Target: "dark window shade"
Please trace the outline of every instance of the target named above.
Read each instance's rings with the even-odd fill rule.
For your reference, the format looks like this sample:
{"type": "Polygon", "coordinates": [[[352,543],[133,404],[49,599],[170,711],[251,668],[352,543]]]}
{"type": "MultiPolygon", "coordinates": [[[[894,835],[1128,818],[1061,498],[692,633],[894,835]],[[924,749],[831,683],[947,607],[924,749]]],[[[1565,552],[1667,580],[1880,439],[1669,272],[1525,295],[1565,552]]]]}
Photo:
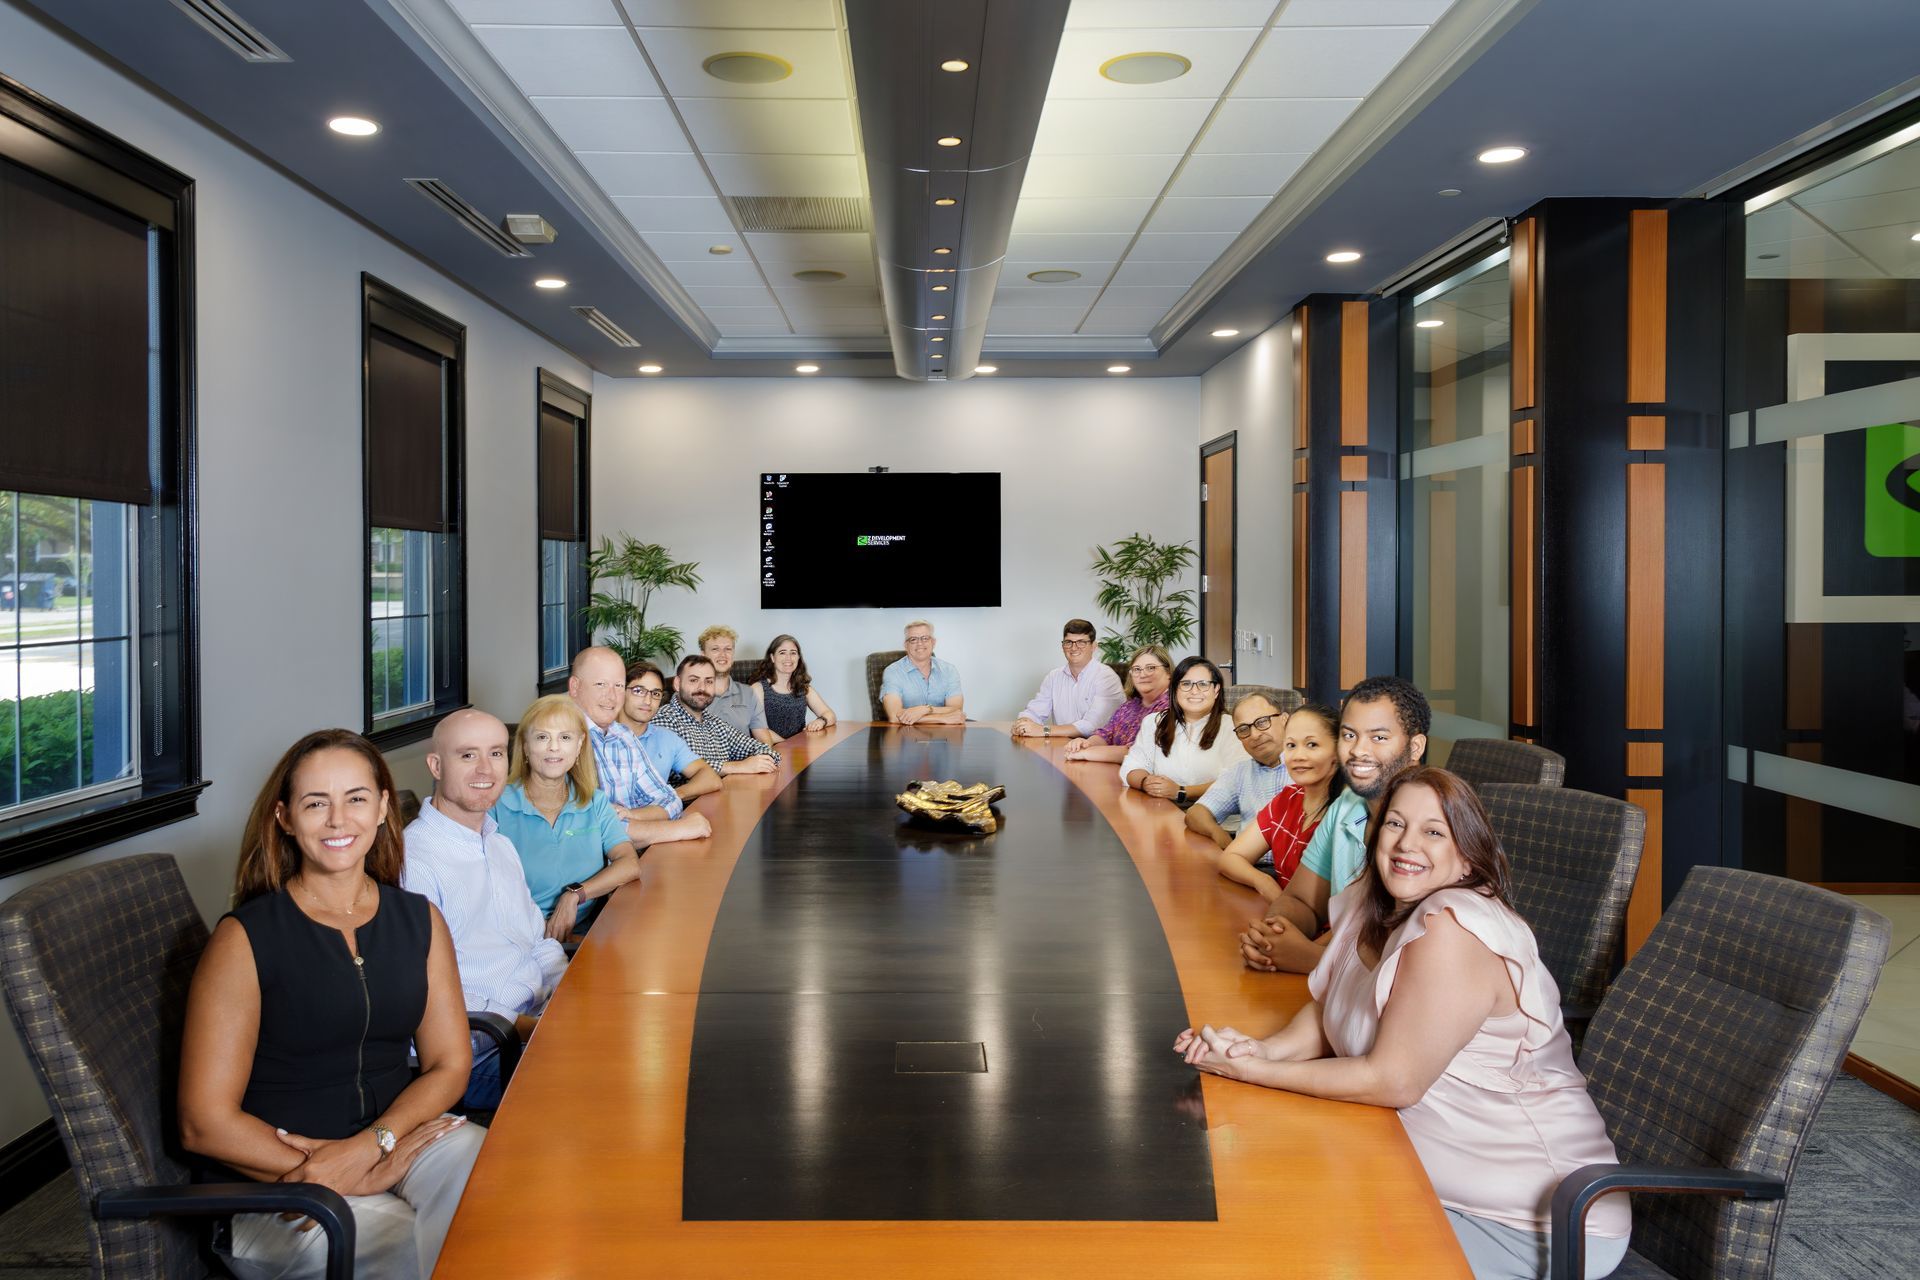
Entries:
{"type": "Polygon", "coordinates": [[[440,356],[375,328],[368,343],[367,407],[369,522],[373,527],[407,529],[436,533],[447,532],[444,379],[440,356]]]}
{"type": "Polygon", "coordinates": [[[578,496],[577,423],[575,419],[543,406],[540,417],[539,436],[539,520],[542,538],[563,541],[578,541],[581,537],[578,496]]]}
{"type": "Polygon", "coordinates": [[[0,489],[147,505],[154,500],[150,472],[154,418],[149,406],[150,326],[149,229],[144,223],[0,160],[0,489]]]}

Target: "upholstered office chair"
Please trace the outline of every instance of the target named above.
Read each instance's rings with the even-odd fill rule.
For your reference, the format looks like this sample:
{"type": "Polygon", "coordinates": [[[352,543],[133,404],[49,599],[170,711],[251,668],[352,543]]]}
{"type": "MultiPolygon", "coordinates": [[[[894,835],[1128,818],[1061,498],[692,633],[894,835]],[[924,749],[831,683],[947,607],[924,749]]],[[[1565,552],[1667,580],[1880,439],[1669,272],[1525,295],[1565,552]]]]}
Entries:
{"type": "Polygon", "coordinates": [[[1552,1276],[1581,1276],[1585,1242],[1579,1227],[1593,1198],[1613,1189],[1646,1192],[1635,1196],[1631,1248],[1616,1277],[1771,1277],[1785,1197],[1801,1147],[1864,1013],[1889,948],[1889,922],[1845,897],[1798,882],[1730,868],[1696,867],[1650,936],[1615,982],[1592,1021],[1580,1062],[1622,1164],[1586,1166],[1565,1177],[1553,1196],[1552,1276]]]}
{"type": "Polygon", "coordinates": [[[422,802],[418,794],[410,788],[397,789],[393,797],[393,809],[397,817],[399,827],[403,829],[419,816],[422,802]]]}
{"type": "Polygon", "coordinates": [[[1570,1025],[1589,1018],[1606,990],[1628,900],[1633,887],[1644,844],[1647,814],[1639,807],[1617,799],[1556,786],[1498,783],[1478,787],[1478,793],[1511,864],[1515,908],[1533,929],[1543,960],[1559,988],[1570,1025]]]}
{"type": "Polygon", "coordinates": [[[753,679],[764,659],[758,658],[737,658],[729,667],[729,680],[748,685],[753,679]]]}
{"type": "Polygon", "coordinates": [[[1113,671],[1119,680],[1123,691],[1127,688],[1130,675],[1129,663],[1125,661],[1114,661],[1105,664],[1113,671]]]}
{"type": "Polygon", "coordinates": [[[1533,744],[1503,739],[1460,739],[1454,744],[1445,767],[1478,790],[1492,783],[1523,783],[1548,786],[1562,786],[1565,775],[1565,759],[1557,753],[1533,744]]]}
{"type": "Polygon", "coordinates": [[[179,1219],[286,1210],[312,1216],[327,1234],[329,1280],[352,1275],[354,1222],[344,1198],[315,1184],[241,1183],[192,1185],[174,1126],[177,1069],[188,985],[209,934],[170,855],[151,854],[119,859],[47,879],[0,904],[0,965],[9,1012],[35,1068],[90,1211],[88,1233],[93,1276],[182,1280],[209,1275],[212,1255],[201,1247],[205,1234],[179,1219]]]}
{"type": "Polygon", "coordinates": [[[1237,705],[1241,698],[1250,694],[1258,694],[1266,698],[1281,711],[1289,714],[1302,705],[1303,699],[1297,691],[1259,684],[1230,684],[1226,690],[1226,710],[1230,714],[1237,705]]]}
{"type": "Polygon", "coordinates": [[[886,668],[906,656],[905,649],[869,653],[866,658],[866,682],[869,695],[872,721],[886,722],[886,712],[881,702],[881,685],[886,668]]]}

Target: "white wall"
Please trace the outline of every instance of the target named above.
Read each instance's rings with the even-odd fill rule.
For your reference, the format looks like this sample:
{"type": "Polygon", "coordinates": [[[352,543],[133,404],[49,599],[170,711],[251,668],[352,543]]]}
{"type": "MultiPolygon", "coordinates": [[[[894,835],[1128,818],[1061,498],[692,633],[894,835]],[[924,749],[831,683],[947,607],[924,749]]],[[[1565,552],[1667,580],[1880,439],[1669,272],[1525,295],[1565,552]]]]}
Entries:
{"type": "Polygon", "coordinates": [[[961,668],[971,717],[1010,720],[1029,699],[1047,667],[1058,665],[1060,625],[1077,614],[1105,624],[1094,609],[1091,548],[1134,532],[1174,541],[1196,538],[1194,423],[1199,415],[1199,379],[1025,380],[999,375],[950,384],[914,384],[892,379],[595,379],[592,518],[594,536],[622,532],[668,545],[678,559],[698,561],[705,580],[699,591],[658,594],[648,620],[676,625],[691,639],[707,624],[726,623],[741,633],[740,655],[759,656],[773,635],[787,631],[799,637],[822,695],[847,719],[867,718],[863,660],[870,651],[899,648],[903,624],[923,610],[759,610],[758,548],[753,505],[761,471],[950,470],[1002,473],[1002,607],[924,611],[939,633],[938,654],[961,668]]]}
{"type": "MultiPolygon", "coordinates": [[[[468,326],[468,413],[470,692],[475,703],[516,713],[531,698],[536,681],[535,370],[542,365],[586,388],[590,370],[418,260],[0,0],[0,71],[190,176],[196,182],[203,771],[211,781],[196,818],[0,883],[0,899],[45,876],[130,852],[167,851],[178,856],[197,902],[211,920],[224,910],[247,808],[268,767],[292,740],[315,727],[363,725],[364,618],[359,274],[366,270],[468,326]]],[[[0,1144],[46,1118],[38,1088],[14,1035],[0,1036],[0,1144]]],[[[403,786],[421,783],[418,747],[396,758],[403,786]]]]}
{"type": "Polygon", "coordinates": [[[1290,321],[1283,321],[1253,339],[1202,377],[1198,441],[1203,444],[1229,432],[1237,433],[1237,570],[1236,630],[1273,637],[1271,651],[1254,652],[1242,645],[1236,652],[1236,681],[1288,687],[1292,685],[1291,490],[1295,395],[1290,321]]]}

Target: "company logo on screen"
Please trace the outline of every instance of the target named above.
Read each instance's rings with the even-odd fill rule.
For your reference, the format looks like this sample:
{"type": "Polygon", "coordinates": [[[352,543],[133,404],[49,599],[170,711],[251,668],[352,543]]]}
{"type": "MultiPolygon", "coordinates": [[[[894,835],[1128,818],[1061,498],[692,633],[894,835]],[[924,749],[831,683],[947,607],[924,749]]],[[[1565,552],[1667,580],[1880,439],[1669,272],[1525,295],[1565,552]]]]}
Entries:
{"type": "Polygon", "coordinates": [[[855,546],[866,547],[872,547],[887,546],[907,541],[906,535],[897,534],[893,535],[856,535],[855,546]]]}

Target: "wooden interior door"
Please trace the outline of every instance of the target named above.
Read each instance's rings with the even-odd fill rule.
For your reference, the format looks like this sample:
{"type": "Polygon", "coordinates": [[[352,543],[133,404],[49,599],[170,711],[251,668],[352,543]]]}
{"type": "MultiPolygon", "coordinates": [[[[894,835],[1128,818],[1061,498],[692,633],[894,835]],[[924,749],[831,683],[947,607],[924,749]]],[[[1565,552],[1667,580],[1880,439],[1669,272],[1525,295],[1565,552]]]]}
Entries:
{"type": "Polygon", "coordinates": [[[1201,543],[1200,652],[1220,667],[1230,681],[1235,680],[1235,602],[1236,458],[1235,435],[1230,433],[1201,447],[1201,543]]]}

